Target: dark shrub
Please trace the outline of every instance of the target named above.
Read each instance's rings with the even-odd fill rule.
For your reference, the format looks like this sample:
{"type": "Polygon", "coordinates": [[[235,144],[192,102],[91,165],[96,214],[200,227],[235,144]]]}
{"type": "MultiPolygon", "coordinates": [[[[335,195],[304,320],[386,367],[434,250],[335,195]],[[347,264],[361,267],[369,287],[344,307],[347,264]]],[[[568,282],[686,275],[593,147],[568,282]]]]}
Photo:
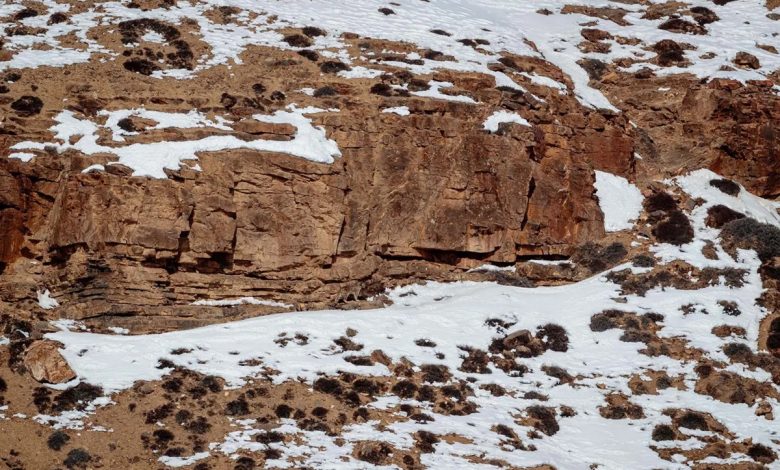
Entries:
{"type": "Polygon", "coordinates": [[[36,96],[26,95],[11,103],[11,108],[19,115],[25,117],[39,114],[42,110],[43,104],[42,100],[36,96]]]}
{"type": "Polygon", "coordinates": [[[186,426],[187,430],[193,433],[198,434],[203,434],[207,432],[211,429],[211,425],[204,416],[200,416],[195,419],[189,422],[186,426]]]}
{"type": "Polygon", "coordinates": [[[433,341],[432,340],[423,338],[424,339],[416,339],[414,342],[417,346],[422,347],[432,347],[432,348],[437,346],[437,344],[433,341]]]}
{"type": "Polygon", "coordinates": [[[276,416],[280,418],[288,418],[291,416],[292,412],[293,411],[291,407],[285,404],[281,404],[276,407],[275,412],[276,416]]]}
{"type": "Polygon", "coordinates": [[[344,351],[359,351],[363,349],[363,345],[354,341],[348,337],[344,336],[338,338],[333,341],[336,345],[340,346],[344,351]]]}
{"type": "Polygon", "coordinates": [[[315,90],[313,94],[314,97],[323,97],[334,96],[338,95],[338,91],[334,88],[330,86],[324,86],[315,90]]]}
{"type": "Polygon", "coordinates": [[[724,314],[731,316],[738,316],[742,313],[737,303],[733,301],[724,301],[722,300],[717,302],[721,307],[724,314]]]}
{"type": "Polygon", "coordinates": [[[151,410],[145,414],[146,419],[145,420],[147,424],[153,424],[166,418],[172,414],[174,410],[174,406],[170,403],[167,403],[151,410]]]}
{"type": "Polygon", "coordinates": [[[256,467],[256,462],[252,458],[245,456],[241,456],[243,457],[238,458],[234,467],[234,470],[253,470],[258,467],[256,467]]]}
{"type": "Polygon", "coordinates": [[[707,226],[715,228],[721,228],[726,224],[735,220],[745,218],[745,215],[722,205],[716,205],[709,208],[707,214],[708,214],[705,222],[707,226]]]}
{"type": "Polygon", "coordinates": [[[32,17],[38,16],[38,12],[36,10],[29,8],[24,8],[18,12],[14,15],[14,19],[18,21],[21,20],[32,17]]]}
{"type": "Polygon", "coordinates": [[[740,186],[736,183],[728,179],[713,179],[708,183],[712,186],[717,188],[724,193],[729,195],[734,196],[738,195],[740,191],[740,186]]]}
{"type": "Polygon", "coordinates": [[[313,386],[314,390],[324,393],[334,395],[339,395],[342,391],[342,387],[340,382],[336,379],[321,377],[315,381],[313,386]]]}
{"type": "Polygon", "coordinates": [[[538,328],[536,335],[536,337],[542,340],[545,345],[545,349],[547,349],[559,352],[566,352],[568,349],[568,345],[569,339],[566,330],[562,327],[558,325],[550,323],[538,328]]]}
{"type": "Polygon", "coordinates": [[[388,15],[392,15],[396,13],[392,10],[392,9],[384,7],[380,8],[377,10],[382,13],[387,16],[388,15]]]}
{"type": "Polygon", "coordinates": [[[53,450],[58,451],[63,448],[70,438],[66,433],[60,430],[52,432],[47,440],[47,446],[53,450]]]}
{"type": "Polygon", "coordinates": [[[434,30],[430,30],[430,32],[439,35],[448,36],[452,36],[452,34],[440,29],[432,29],[434,30]]]}
{"type": "Polygon", "coordinates": [[[126,70],[148,76],[154,72],[160,70],[160,69],[156,64],[145,59],[137,58],[126,60],[123,65],[126,70]]]}
{"type": "Polygon", "coordinates": [[[75,409],[82,410],[92,401],[99,397],[103,396],[103,392],[102,388],[82,382],[74,387],[64,391],[55,398],[53,409],[58,412],[75,409]]]}
{"type": "Polygon", "coordinates": [[[595,243],[589,242],[579,246],[572,257],[572,261],[585,267],[592,272],[599,272],[617,264],[625,258],[627,251],[622,243],[616,242],[604,247],[595,243]]]}
{"type": "Polygon", "coordinates": [[[687,428],[692,429],[704,431],[709,431],[709,427],[704,416],[700,413],[691,411],[688,411],[680,417],[678,422],[678,426],[687,428]]]}
{"type": "Polygon", "coordinates": [[[302,29],[302,33],[307,36],[309,37],[313,37],[324,36],[327,34],[325,30],[315,27],[311,26],[307,26],[302,29]]]}
{"type": "Polygon", "coordinates": [[[343,71],[349,70],[350,68],[349,66],[339,61],[325,61],[320,66],[320,70],[324,73],[329,73],[334,74],[343,71]]]}
{"type": "Polygon", "coordinates": [[[451,378],[451,374],[447,366],[443,365],[425,364],[420,367],[423,373],[423,380],[428,383],[447,382],[451,378]]]}
{"type": "Polygon", "coordinates": [[[661,191],[659,192],[655,192],[646,198],[644,202],[645,211],[651,214],[658,211],[671,211],[677,209],[677,203],[673,196],[665,192],[661,191]]]}
{"type": "Polygon", "coordinates": [[[754,460],[761,463],[769,464],[775,461],[777,457],[775,452],[766,446],[762,444],[758,443],[751,445],[746,454],[754,460]]]}
{"type": "Polygon", "coordinates": [[[248,414],[249,410],[248,403],[245,398],[242,396],[237,399],[227,403],[225,413],[230,416],[243,416],[248,414]]]}
{"type": "Polygon", "coordinates": [[[654,257],[647,255],[641,254],[636,256],[631,260],[634,266],[647,268],[655,266],[656,262],[654,257]]]}
{"type": "Polygon", "coordinates": [[[61,12],[56,12],[51,15],[47,23],[49,25],[62,23],[68,20],[68,19],[67,15],[61,12]]]}
{"type": "Polygon", "coordinates": [[[666,218],[656,225],[653,229],[653,234],[661,243],[668,243],[676,245],[682,245],[693,240],[694,232],[689,220],[685,214],[678,210],[674,210],[669,213],[666,218]]]}
{"type": "Polygon", "coordinates": [[[421,453],[433,453],[435,450],[434,445],[440,442],[440,440],[437,435],[428,431],[421,430],[414,434],[417,442],[417,446],[420,450],[421,453]]]}
{"type": "Polygon", "coordinates": [[[378,443],[370,443],[358,451],[357,458],[362,461],[368,462],[374,465],[382,465],[388,462],[389,459],[393,452],[392,448],[386,442],[380,442],[378,443]]]}
{"type": "Polygon", "coordinates": [[[157,429],[153,432],[153,436],[156,442],[161,445],[165,445],[170,442],[174,440],[175,436],[172,432],[166,429],[157,429]]]}
{"type": "Polygon", "coordinates": [[[486,374],[492,373],[488,365],[489,359],[485,351],[478,349],[470,349],[466,357],[464,357],[459,370],[469,373],[486,374]]]}
{"type": "Polygon", "coordinates": [[[391,389],[393,393],[401,398],[406,398],[404,399],[412,398],[418,389],[417,385],[410,381],[406,380],[403,380],[396,383],[391,389]]]}
{"type": "Polygon", "coordinates": [[[556,419],[554,409],[552,408],[540,406],[532,406],[526,410],[530,417],[531,417],[539,421],[534,423],[534,427],[545,434],[549,436],[556,434],[559,430],[559,426],[556,419]]]}
{"type": "Polygon", "coordinates": [[[772,258],[780,255],[780,229],[772,225],[761,223],[751,218],[742,218],[725,224],[721,232],[721,237],[725,242],[738,248],[755,250],[762,261],[766,261],[772,258]]]}
{"type": "Polygon", "coordinates": [[[753,353],[749,346],[742,343],[729,343],[723,346],[723,353],[731,359],[744,361],[747,360],[753,356],[753,353]]]}
{"type": "Polygon", "coordinates": [[[591,316],[590,329],[595,332],[600,332],[619,327],[618,320],[623,317],[626,313],[618,310],[608,310],[591,316]]]}
{"type": "Polygon", "coordinates": [[[675,433],[672,427],[666,424],[662,424],[657,426],[653,429],[652,436],[653,441],[669,441],[675,439],[675,433]]]}
{"type": "Polygon", "coordinates": [[[67,456],[63,463],[66,467],[71,468],[86,468],[87,463],[91,461],[91,457],[89,453],[85,450],[81,448],[77,448],[70,451],[67,456]]]}
{"type": "Polygon", "coordinates": [[[393,88],[389,85],[384,83],[378,83],[373,85],[370,89],[370,93],[382,96],[392,96],[393,92],[393,88]]]}
{"type": "Polygon", "coordinates": [[[312,45],[312,41],[307,36],[300,34],[291,34],[284,37],[283,41],[287,43],[293,47],[300,47],[304,48],[312,45]]]}
{"type": "Polygon", "coordinates": [[[303,57],[308,59],[308,60],[316,62],[319,58],[319,54],[315,51],[308,49],[304,49],[299,51],[298,50],[298,54],[303,57]]]}

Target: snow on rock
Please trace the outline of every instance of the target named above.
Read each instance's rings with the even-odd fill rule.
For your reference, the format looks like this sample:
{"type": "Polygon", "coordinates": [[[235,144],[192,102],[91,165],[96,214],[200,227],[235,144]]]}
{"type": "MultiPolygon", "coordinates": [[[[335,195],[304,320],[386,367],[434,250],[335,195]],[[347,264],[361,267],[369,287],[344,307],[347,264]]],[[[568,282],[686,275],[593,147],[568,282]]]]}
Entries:
{"type": "Polygon", "coordinates": [[[489,132],[493,133],[498,131],[500,124],[507,123],[514,123],[530,127],[532,125],[524,118],[516,113],[503,110],[496,111],[484,121],[483,128],[489,132]]]}
{"type": "Polygon", "coordinates": [[[451,88],[453,84],[449,82],[442,82],[433,80],[429,82],[430,88],[426,90],[411,92],[412,95],[454,102],[470,104],[477,104],[477,102],[471,97],[463,95],[450,95],[441,92],[441,89],[451,88]]]}
{"type": "Polygon", "coordinates": [[[37,292],[37,301],[40,307],[46,310],[50,310],[59,307],[59,302],[55,298],[51,297],[51,292],[47,289],[37,292]]]}
{"type": "Polygon", "coordinates": [[[25,163],[31,161],[35,156],[35,154],[26,152],[15,152],[8,155],[8,158],[17,159],[18,159],[25,163]]]}
{"type": "Polygon", "coordinates": [[[631,229],[642,210],[643,197],[638,188],[623,177],[600,171],[596,171],[596,180],[595,184],[596,194],[599,200],[599,205],[604,215],[604,222],[605,230],[609,232],[631,229]]]}
{"type": "MultiPolygon", "coordinates": [[[[15,144],[11,149],[22,150],[42,150],[48,146],[56,148],[60,153],[72,148],[88,155],[103,153],[116,155],[118,162],[133,169],[133,176],[147,176],[155,178],[166,178],[165,170],[178,170],[185,160],[197,160],[197,153],[237,149],[249,149],[259,151],[285,153],[319,163],[332,163],[341,153],[336,142],[327,138],[325,128],[313,126],[307,115],[333,111],[313,107],[299,108],[291,105],[285,110],[280,110],[271,115],[254,115],[253,119],[261,122],[293,125],[297,131],[290,141],[262,140],[244,141],[232,135],[213,135],[196,140],[168,141],[145,143],[134,143],[122,146],[109,146],[98,143],[98,133],[101,128],[111,130],[114,141],[123,142],[126,136],[135,134],[121,129],[118,124],[120,120],[132,116],[137,116],[153,120],[158,123],[150,129],[206,127],[218,130],[231,130],[228,121],[220,118],[213,122],[194,110],[188,113],[169,113],[143,110],[126,110],[101,113],[107,117],[106,124],[100,125],[88,119],[81,119],[69,110],[62,111],[55,118],[56,124],[50,129],[55,135],[55,142],[47,143],[25,141],[15,144]]],[[[102,167],[93,165],[83,171],[99,171],[102,167]]]]}
{"type": "Polygon", "coordinates": [[[391,113],[396,114],[400,116],[406,116],[410,115],[410,111],[408,107],[406,106],[401,106],[397,107],[384,108],[381,113],[391,113]]]}
{"type": "Polygon", "coordinates": [[[215,300],[199,300],[192,303],[192,305],[209,306],[225,306],[248,305],[256,305],[285,308],[292,308],[292,305],[265,299],[257,299],[253,297],[240,297],[242,298],[215,300]]]}

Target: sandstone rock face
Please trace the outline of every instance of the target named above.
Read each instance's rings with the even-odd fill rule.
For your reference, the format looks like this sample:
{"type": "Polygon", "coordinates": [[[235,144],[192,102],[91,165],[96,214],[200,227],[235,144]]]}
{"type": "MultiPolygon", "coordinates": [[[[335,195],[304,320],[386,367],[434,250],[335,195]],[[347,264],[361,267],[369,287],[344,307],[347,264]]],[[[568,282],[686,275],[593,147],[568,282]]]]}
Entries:
{"type": "Polygon", "coordinates": [[[32,343],[28,348],[25,354],[24,360],[24,364],[34,379],[38,381],[55,384],[67,382],[75,378],[77,376],[59,352],[60,344],[56,342],[47,340],[40,340],[32,343]]]}

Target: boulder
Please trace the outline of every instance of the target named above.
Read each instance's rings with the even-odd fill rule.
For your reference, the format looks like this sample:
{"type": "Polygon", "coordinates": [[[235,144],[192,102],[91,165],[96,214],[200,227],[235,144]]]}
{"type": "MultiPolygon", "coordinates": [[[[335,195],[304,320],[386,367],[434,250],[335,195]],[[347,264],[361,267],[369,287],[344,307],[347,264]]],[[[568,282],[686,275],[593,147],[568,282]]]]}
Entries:
{"type": "Polygon", "coordinates": [[[76,374],[70,367],[59,351],[61,344],[53,341],[45,340],[40,340],[34,342],[26,351],[24,359],[24,364],[34,379],[40,382],[50,383],[54,384],[67,382],[75,378],[76,374]]]}

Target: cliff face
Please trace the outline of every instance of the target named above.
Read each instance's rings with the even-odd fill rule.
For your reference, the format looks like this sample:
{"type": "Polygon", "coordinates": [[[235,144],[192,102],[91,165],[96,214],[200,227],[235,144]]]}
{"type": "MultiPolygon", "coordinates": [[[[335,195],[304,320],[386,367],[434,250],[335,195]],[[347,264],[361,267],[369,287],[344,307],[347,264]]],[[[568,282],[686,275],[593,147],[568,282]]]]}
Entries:
{"type": "MultiPolygon", "coordinates": [[[[247,296],[309,309],[367,300],[391,286],[415,280],[464,278],[467,270],[486,263],[522,268],[511,282],[575,280],[590,272],[543,272],[522,262],[531,258],[566,259],[586,242],[605,239],[603,219],[594,190],[594,169],[644,182],[671,177],[683,169],[710,168],[766,198],[780,195],[776,126],[780,105],[771,73],[773,46],[759,44],[748,53],[726,60],[744,80],[700,80],[691,75],[669,74],[669,67],[688,67],[699,36],[719,37],[729,20],[700,9],[647,7],[642,22],[687,15],[711,29],[675,30],[687,23],[662,24],[651,34],[631,29],[626,10],[566,6],[553,19],[572,23],[572,42],[551,48],[548,35],[528,27],[512,47],[494,46],[485,38],[454,38],[451,32],[426,25],[416,44],[367,35],[371,20],[353,24],[358,34],[284,22],[271,11],[263,11],[272,38],[235,39],[235,51],[214,38],[223,27],[250,28],[239,11],[228,7],[199,11],[143,4],[138,17],[108,28],[95,20],[117,12],[80,8],[69,16],[45,19],[41,9],[6,18],[20,36],[39,34],[66,49],[59,67],[35,66],[36,50],[18,53],[23,41],[8,47],[0,110],[3,116],[0,179],[0,307],[36,310],[36,292],[47,287],[62,301],[57,315],[74,318],[143,316],[197,323],[225,315],[221,309],[191,306],[193,301],[247,296]],[[85,60],[58,28],[94,35],[86,50],[102,60],[85,60]],[[635,49],[635,59],[603,60],[577,55],[598,53],[609,59],[609,43],[635,49]],[[658,54],[647,62],[657,69],[629,70],[648,49],[658,54]],[[655,39],[658,34],[689,38],[691,43],[655,39]],[[164,9],[163,21],[142,12],[164,9]]],[[[508,38],[484,28],[478,32],[502,44],[508,38]]],[[[543,23],[553,12],[542,8],[532,13],[543,23]]],[[[334,22],[323,10],[323,27],[334,22]]],[[[376,36],[398,36],[381,28],[376,36]]],[[[698,62],[691,72],[707,73],[698,62]]]]}
{"type": "MultiPolygon", "coordinates": [[[[400,73],[373,80],[350,80],[320,76],[317,68],[293,53],[258,49],[257,56],[275,58],[243,67],[235,72],[242,77],[270,76],[279,61],[288,60],[287,73],[338,91],[327,97],[294,96],[298,107],[313,105],[341,110],[311,117],[338,146],[342,155],[332,163],[319,163],[284,154],[240,149],[198,153],[200,169],[166,170],[167,180],[132,176],[128,167],[110,164],[104,172],[81,173],[89,165],[106,162],[102,153],[87,155],[74,150],[41,152],[31,162],[2,158],[2,227],[3,298],[9,303],[31,298],[42,283],[63,297],[62,314],[76,319],[104,315],[191,315],[188,304],[198,299],[253,296],[308,306],[364,299],[397,282],[426,278],[451,278],[457,272],[485,263],[512,264],[526,257],[568,257],[576,246],[604,235],[602,216],[593,190],[594,168],[628,176],[633,172],[634,132],[624,115],[603,114],[583,107],[573,97],[535,86],[535,94],[497,89],[493,78],[477,74],[440,74],[432,78],[455,83],[453,90],[480,102],[475,104],[407,97],[381,96],[370,91],[376,84],[417,80],[400,73]],[[529,108],[531,126],[509,124],[492,133],[483,129],[483,122],[496,109],[529,108]],[[381,111],[400,104],[409,108],[408,117],[381,111]]],[[[101,76],[117,71],[83,74],[75,67],[25,73],[17,84],[35,88],[46,104],[68,100],[82,122],[100,122],[99,109],[152,105],[163,111],[177,112],[196,104],[205,112],[223,116],[233,122],[221,135],[290,142],[297,130],[291,125],[257,123],[250,115],[281,109],[294,98],[288,96],[280,103],[253,92],[252,86],[219,77],[210,94],[191,98],[199,83],[171,84],[157,97],[132,96],[129,90],[160,83],[138,74],[121,73],[125,90],[109,90],[101,76]],[[62,78],[80,73],[78,92],[59,86],[62,78]]],[[[5,148],[22,141],[49,142],[54,110],[21,117],[5,104],[9,120],[5,148]]],[[[179,142],[207,135],[204,129],[145,130],[126,138],[129,145],[166,141],[179,142]]],[[[280,77],[263,87],[273,91],[285,81],[280,77]]],[[[112,144],[105,133],[96,142],[112,144]]]]}

